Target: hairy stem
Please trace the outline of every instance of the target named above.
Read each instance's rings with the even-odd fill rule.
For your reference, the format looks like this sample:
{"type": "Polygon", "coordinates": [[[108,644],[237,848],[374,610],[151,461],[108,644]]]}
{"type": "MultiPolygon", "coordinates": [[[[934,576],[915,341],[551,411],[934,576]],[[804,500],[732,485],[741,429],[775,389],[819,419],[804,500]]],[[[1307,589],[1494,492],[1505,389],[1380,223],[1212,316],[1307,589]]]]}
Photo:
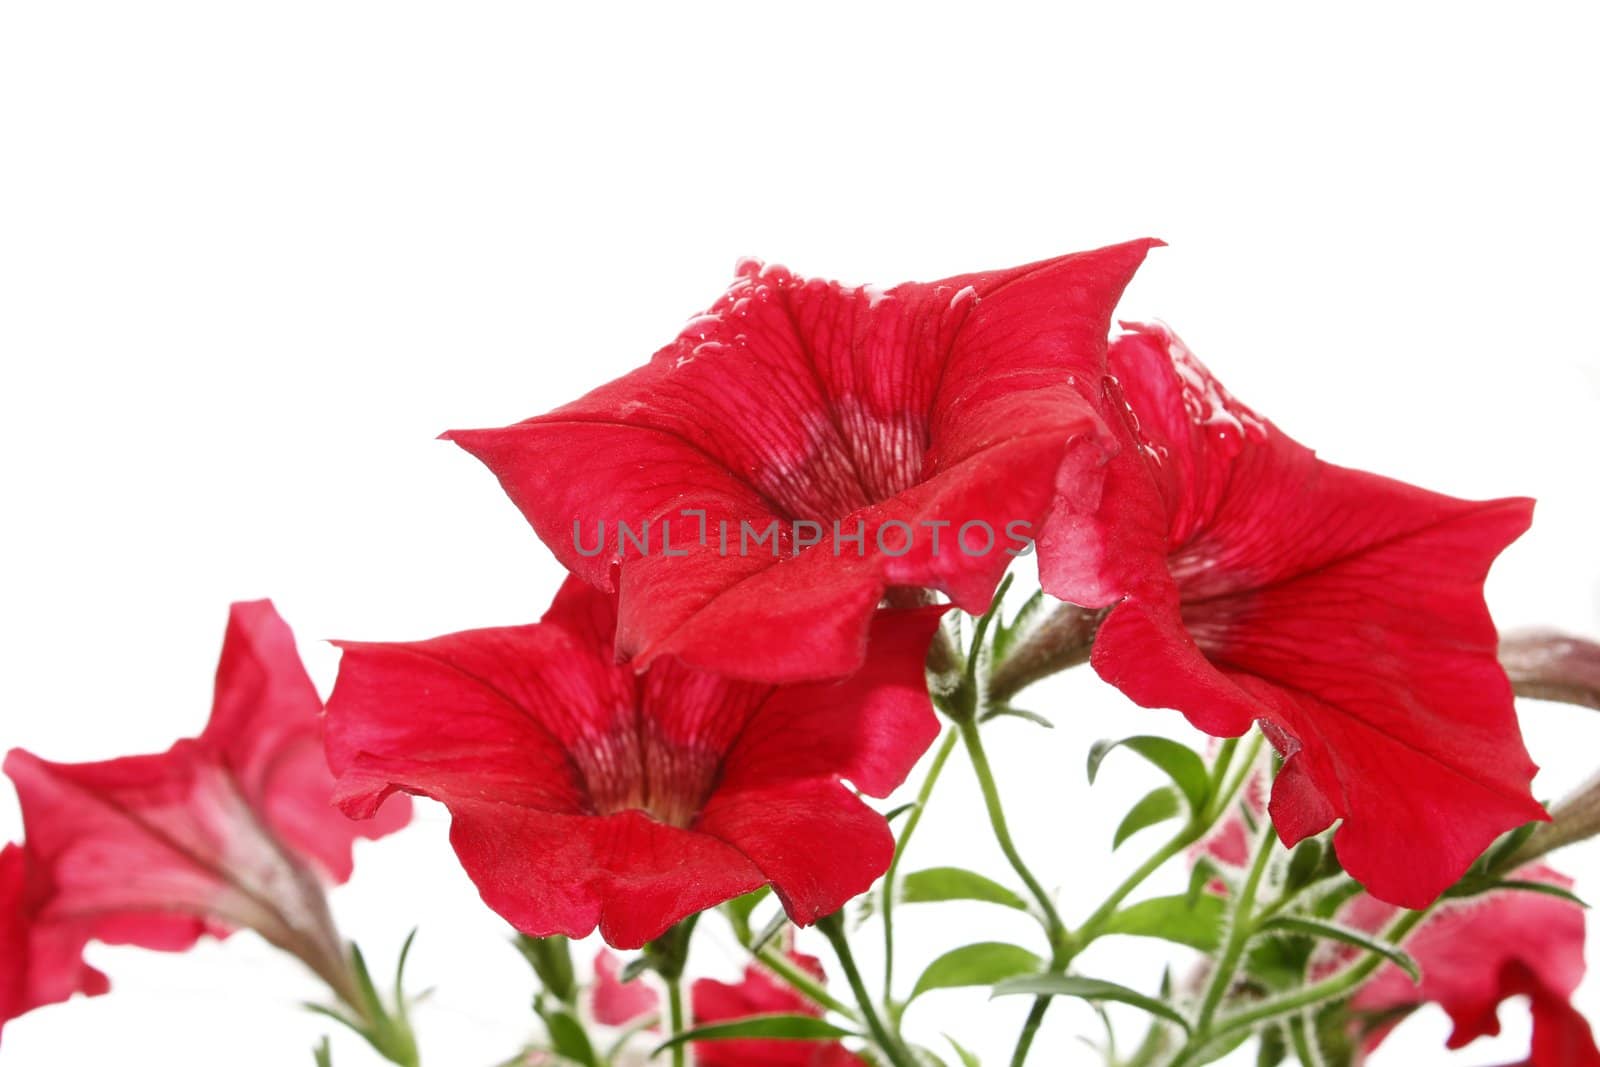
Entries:
{"type": "Polygon", "coordinates": [[[1276,833],[1270,822],[1264,819],[1252,866],[1235,902],[1224,951],[1211,975],[1201,1003],[1195,1026],[1196,1033],[1203,1035],[1208,1032],[1218,1007],[1232,984],[1247,943],[1256,930],[1254,911],[1256,898],[1269,862],[1277,846],[1276,833]]]}
{"type": "Polygon", "coordinates": [[[826,937],[833,949],[848,983],[858,1003],[862,1017],[865,1021],[876,1045],[893,1067],[916,1067],[915,1061],[884,1024],[867,990],[850,948],[840,915],[836,913],[818,920],[817,929],[826,937]]]}
{"type": "Polygon", "coordinates": [[[1061,603],[1047,619],[1029,632],[994,669],[988,680],[987,697],[991,703],[1003,703],[1034,682],[1087,661],[1096,631],[1105,614],[1104,610],[1091,610],[1061,603]]]}

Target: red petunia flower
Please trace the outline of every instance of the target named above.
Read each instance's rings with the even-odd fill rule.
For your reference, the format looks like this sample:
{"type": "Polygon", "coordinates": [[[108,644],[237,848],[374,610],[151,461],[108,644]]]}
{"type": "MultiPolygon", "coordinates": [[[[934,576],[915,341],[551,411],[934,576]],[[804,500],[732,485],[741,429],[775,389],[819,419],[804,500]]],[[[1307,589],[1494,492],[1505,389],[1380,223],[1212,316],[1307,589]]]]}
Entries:
{"type": "Polygon", "coordinates": [[[1011,269],[880,290],[799,278],[780,268],[744,262],[731,289],[645,366],[563,407],[510,427],[445,434],[484,462],[563,564],[597,588],[620,591],[617,650],[643,667],[668,653],[699,669],[774,683],[842,677],[862,664],[870,617],[889,587],[937,588],[966,611],[983,612],[1006,565],[1049,525],[1054,497],[1095,498],[1104,428],[1074,382],[1100,379],[1111,310],[1153,241],[1141,241],[1011,269]]]}
{"type": "Polygon", "coordinates": [[[1530,500],[1467,502],[1326,463],[1233,399],[1172,334],[1160,326],[1136,326],[1112,345],[1101,409],[1122,440],[1096,511],[1080,510],[1040,540],[1040,567],[1047,591],[1090,608],[1117,604],[1099,630],[1091,661],[1099,673],[1143,706],[1178,708],[1199,728],[1216,736],[1240,736],[1257,720],[1287,761],[1273,788],[1269,809],[1280,836],[1289,846],[1343,819],[1335,841],[1344,868],[1382,899],[1414,908],[1431,903],[1502,831],[1545,816],[1528,791],[1535,768],[1522,745],[1508,682],[1496,659],[1496,633],[1483,601],[1481,584],[1492,561],[1530,523],[1530,500]]]}
{"type": "MultiPolygon", "coordinates": [[[[736,985],[709,979],[696,979],[691,988],[691,1008],[696,1025],[728,1022],[764,1014],[802,1014],[820,1017],[823,1010],[757,965],[747,967],[742,982],[736,985]]],[[[866,1062],[835,1041],[763,1039],[736,1039],[693,1042],[697,1067],[867,1067],[866,1062]]],[[[798,967],[821,982],[825,974],[817,958],[791,951],[788,958],[798,967]]]]}
{"type": "Polygon", "coordinates": [[[658,992],[641,976],[624,982],[621,977],[621,965],[616,955],[602,948],[594,960],[595,981],[590,993],[591,1013],[595,1021],[606,1026],[623,1027],[658,1011],[660,998],[658,992]]]}
{"type": "Polygon", "coordinates": [[[174,951],[186,949],[204,934],[222,937],[243,926],[302,959],[335,988],[352,994],[342,943],[333,931],[320,878],[342,883],[351,874],[353,839],[388,834],[408,822],[410,808],[403,800],[369,823],[354,823],[331,805],[334,782],[322,754],[319,698],[298,657],[291,633],[267,600],[233,605],[219,665],[211,720],[198,738],[181,740],[160,754],[74,764],[50,763],[20,749],[9,753],[4,768],[18,788],[26,830],[26,852],[49,891],[39,910],[40,922],[76,926],[101,941],[174,951]]]}
{"type": "Polygon", "coordinates": [[[76,992],[95,997],[109,990],[107,978],[82,960],[82,950],[87,939],[82,930],[70,924],[50,924],[37,921],[42,889],[21,845],[7,844],[0,851],[0,1033],[5,1023],[33,1009],[69,999],[76,992]]]}
{"type": "Polygon", "coordinates": [[[834,911],[884,873],[893,848],[886,822],[839,782],[843,777],[868,794],[882,797],[899,784],[937,732],[922,665],[942,608],[883,613],[871,623],[872,658],[846,681],[777,687],[731,681],[661,659],[643,676],[615,661],[615,599],[570,577],[540,624],[459,633],[416,643],[348,643],[328,709],[328,758],[340,777],[340,801],[350,815],[365,816],[396,789],[436,798],[452,810],[452,845],[489,906],[530,936],[585,936],[597,926],[615,947],[636,948],[680,919],[770,882],[792,918],[805,924],[834,911]]]}
{"type": "MultiPolygon", "coordinates": [[[[1600,1053],[1588,1024],[1569,1002],[1584,974],[1585,919],[1581,906],[1537,891],[1505,890],[1450,906],[1423,923],[1403,944],[1423,972],[1422,984],[1416,986],[1399,968],[1388,964],[1357,992],[1351,1003],[1352,1011],[1378,1017],[1424,1003],[1440,1004],[1455,1025],[1447,1046],[1456,1050],[1483,1036],[1499,1034],[1498,1008],[1505,999],[1528,995],[1533,1017],[1532,1048],[1522,1067],[1600,1067],[1600,1053]]],[[[1339,917],[1348,924],[1370,931],[1382,929],[1396,909],[1364,895],[1349,903],[1339,917]]],[[[1570,888],[1571,880],[1548,868],[1536,865],[1516,873],[1515,878],[1570,888]]],[[[1395,1025],[1391,1020],[1366,1034],[1366,1048],[1375,1048],[1395,1025]]]]}

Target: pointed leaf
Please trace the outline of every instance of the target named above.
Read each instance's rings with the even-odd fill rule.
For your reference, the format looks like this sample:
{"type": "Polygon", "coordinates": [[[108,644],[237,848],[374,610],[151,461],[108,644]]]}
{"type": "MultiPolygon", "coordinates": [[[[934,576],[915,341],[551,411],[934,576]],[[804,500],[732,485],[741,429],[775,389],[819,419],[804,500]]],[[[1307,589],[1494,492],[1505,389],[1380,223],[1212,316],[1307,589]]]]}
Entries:
{"type": "Polygon", "coordinates": [[[1584,909],[1591,907],[1584,900],[1563,886],[1543,882],[1522,880],[1503,880],[1494,884],[1490,889],[1533,892],[1557,897],[1584,909]]]}
{"type": "Polygon", "coordinates": [[[978,1057],[960,1044],[946,1033],[945,1039],[953,1048],[964,1067],[982,1067],[978,1057]]]}
{"type": "Polygon", "coordinates": [[[1177,1024],[1188,1032],[1189,1024],[1182,1014],[1166,1003],[1123,986],[1093,978],[1052,973],[1006,979],[995,986],[992,996],[1024,995],[1037,996],[1069,996],[1092,1001],[1113,1001],[1130,1005],[1177,1024]]]}
{"type": "Polygon", "coordinates": [[[1012,717],[1019,718],[1048,729],[1054,729],[1056,724],[1040,713],[1010,705],[998,705],[990,708],[983,715],[981,721],[987,722],[1000,717],[1012,717]]]}
{"type": "Polygon", "coordinates": [[[313,1051],[316,1067],[332,1067],[332,1058],[329,1038],[325,1036],[321,1039],[320,1044],[314,1047],[313,1051]]]}
{"type": "Polygon", "coordinates": [[[1130,837],[1141,830],[1160,823],[1179,815],[1182,810],[1182,802],[1174,789],[1163,786],[1146,795],[1131,808],[1117,828],[1114,834],[1112,848],[1116,849],[1130,837]]]}
{"type": "Polygon", "coordinates": [[[1211,954],[1220,946],[1226,908],[1223,900],[1213,895],[1202,895],[1191,903],[1186,893],[1146,900],[1126,907],[1114,914],[1104,928],[1104,933],[1161,938],[1211,954]]]}
{"type": "Polygon", "coordinates": [[[918,979],[907,1003],[930,990],[974,986],[989,986],[1011,977],[1039,972],[1045,967],[1044,961],[1031,952],[1018,946],[1001,942],[981,942],[954,949],[933,961],[918,979]]]}
{"type": "Polygon", "coordinates": [[[1267,930],[1282,930],[1342,942],[1379,954],[1397,965],[1416,983],[1421,981],[1421,972],[1414,960],[1394,945],[1376,938],[1366,932],[1329,921],[1293,916],[1284,916],[1269,921],[1263,928],[1267,930]]]}
{"type": "Polygon", "coordinates": [[[1201,898],[1208,885],[1214,880],[1222,878],[1223,873],[1219,865],[1210,856],[1201,855],[1196,861],[1191,871],[1187,891],[1185,895],[1190,907],[1194,907],[1201,898]]]}
{"type": "Polygon", "coordinates": [[[799,1040],[829,1040],[859,1035],[814,1016],[794,1014],[768,1014],[748,1017],[730,1022],[709,1024],[676,1034],[652,1050],[651,1057],[689,1041],[709,1041],[747,1038],[756,1039],[799,1040]]]}
{"type": "Polygon", "coordinates": [[[987,902],[1026,912],[1027,905],[1024,899],[1011,890],[978,873],[955,867],[939,867],[919,871],[906,875],[901,884],[898,898],[905,903],[919,903],[966,900],[987,902]]]}
{"type": "MultiPolygon", "coordinates": [[[[918,805],[914,800],[897,806],[883,815],[884,820],[891,823],[896,819],[916,809],[918,805]]],[[[763,887],[759,892],[765,891],[767,887],[763,887]]]]}
{"type": "Polygon", "coordinates": [[[1167,774],[1178,787],[1189,804],[1192,811],[1201,811],[1209,797],[1211,788],[1210,773],[1203,759],[1187,746],[1167,738],[1155,736],[1136,736],[1117,741],[1098,741],[1091,749],[1088,760],[1088,778],[1092,784],[1105,757],[1113,750],[1120,747],[1132,750],[1167,774]]]}
{"type": "Polygon", "coordinates": [[[1324,850],[1322,842],[1316,838],[1309,838],[1300,842],[1292,853],[1285,877],[1285,890],[1291,893],[1296,892],[1308,885],[1315,879],[1322,865],[1324,850]]]}

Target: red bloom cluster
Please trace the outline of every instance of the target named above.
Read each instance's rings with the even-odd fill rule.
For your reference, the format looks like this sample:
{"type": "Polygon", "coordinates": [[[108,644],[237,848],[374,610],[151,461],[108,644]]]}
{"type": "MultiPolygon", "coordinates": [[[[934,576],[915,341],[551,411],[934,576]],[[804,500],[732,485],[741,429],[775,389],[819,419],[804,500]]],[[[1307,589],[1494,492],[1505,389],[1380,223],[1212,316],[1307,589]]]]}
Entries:
{"type": "Polygon", "coordinates": [[[319,698],[299,660],[291,633],[267,601],[233,605],[219,665],[212,716],[200,737],[178,741],[164,753],[77,764],[51,763],[18,749],[6,756],[5,769],[18,789],[27,834],[24,846],[7,848],[0,869],[7,952],[0,1020],[78,992],[105,992],[105,978],[82,964],[79,953],[89,939],[169,951],[185,950],[206,933],[220,938],[244,926],[299,957],[338,989],[347,984],[345,952],[327,917],[322,881],[343,882],[351,873],[353,840],[389,834],[409,821],[409,807],[402,799],[365,825],[348,820],[330,805],[335,783],[323,757],[319,698]]]}
{"type": "Polygon", "coordinates": [[[666,657],[725,675],[776,683],[846,676],[861,666],[878,605],[939,591],[970,612],[985,609],[1010,556],[972,551],[960,530],[1022,523],[1037,539],[1045,589],[1080,606],[1113,607],[1095,643],[1094,666],[1141,705],[1176,708],[1213,736],[1238,736],[1258,721],[1287,761],[1270,800],[1273,822],[1289,845],[1342,819],[1336,842],[1345,867],[1382,899],[1417,907],[1434,900],[1500,832],[1545,815],[1528,790],[1534,768],[1523,748],[1480,587],[1491,561],[1529,523],[1529,501],[1466,502],[1323,462],[1232,398],[1167,330],[1136,326],[1108,349],[1105,339],[1118,295],[1153,242],[1141,241],[1013,269],[882,290],[803,280],[781,269],[746,263],[733,287],[644,367],[553,412],[507,428],[448,434],[488,464],[538,533],[580,580],[618,594],[616,652],[642,670],[666,657]],[[777,524],[772,553],[731,550],[728,531],[777,524]],[[663,535],[587,544],[580,532],[609,524],[663,535]],[[878,535],[890,524],[927,536],[886,549],[878,535]]]}

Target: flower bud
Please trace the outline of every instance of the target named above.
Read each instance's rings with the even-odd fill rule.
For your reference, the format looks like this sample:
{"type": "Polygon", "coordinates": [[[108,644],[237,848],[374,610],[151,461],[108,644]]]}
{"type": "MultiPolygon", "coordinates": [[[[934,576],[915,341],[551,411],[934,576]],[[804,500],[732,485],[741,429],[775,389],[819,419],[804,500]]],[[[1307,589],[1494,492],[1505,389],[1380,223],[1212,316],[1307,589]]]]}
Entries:
{"type": "Polygon", "coordinates": [[[1551,631],[1526,631],[1505,637],[1500,644],[1500,661],[1518,695],[1582,705],[1600,710],[1600,644],[1551,631]]]}
{"type": "Polygon", "coordinates": [[[1600,771],[1550,809],[1551,822],[1539,827],[1518,851],[1511,865],[1517,866],[1562,847],[1600,835],[1600,771]]]}

